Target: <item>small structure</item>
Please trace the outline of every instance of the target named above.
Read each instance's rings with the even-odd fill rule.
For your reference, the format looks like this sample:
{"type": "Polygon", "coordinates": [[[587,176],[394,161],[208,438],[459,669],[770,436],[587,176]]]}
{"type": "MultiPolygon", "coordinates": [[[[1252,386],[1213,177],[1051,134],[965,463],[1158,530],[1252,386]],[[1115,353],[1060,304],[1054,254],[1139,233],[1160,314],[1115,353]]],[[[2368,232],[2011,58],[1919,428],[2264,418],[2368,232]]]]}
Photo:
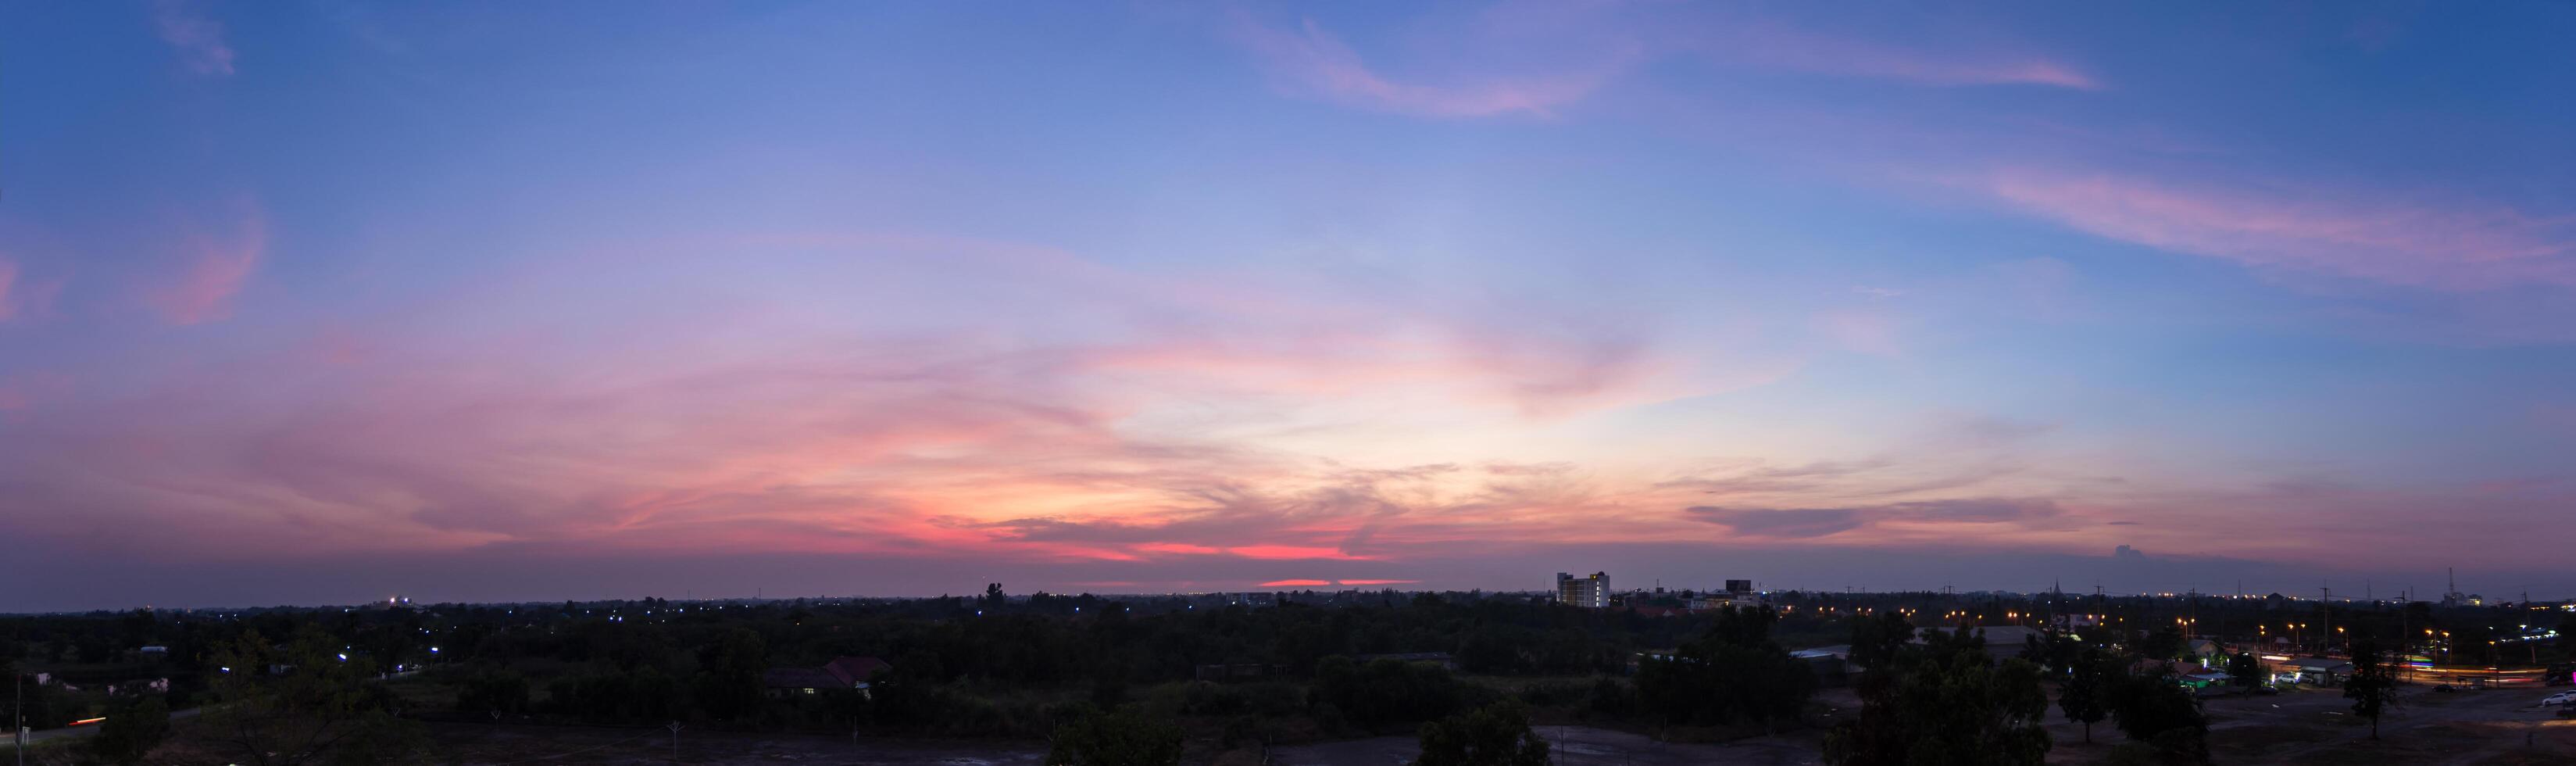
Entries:
{"type": "Polygon", "coordinates": [[[890,664],[878,658],[840,656],[820,667],[773,667],[763,672],[762,684],[767,695],[773,698],[786,698],[799,695],[813,695],[829,690],[854,690],[866,695],[871,686],[873,677],[880,672],[890,670],[890,664]]]}
{"type": "Polygon", "coordinates": [[[1394,660],[1407,663],[1436,664],[1447,670],[1457,670],[1457,664],[1452,654],[1447,652],[1412,652],[1402,653],[1363,654],[1355,657],[1356,662],[1364,665],[1380,660],[1394,660]]]}
{"type": "Polygon", "coordinates": [[[2204,667],[2210,666],[2213,658],[2220,663],[2225,661],[2227,654],[2225,648],[2213,640],[2205,639],[2191,639],[2187,645],[2187,650],[2194,658],[2199,659],[2204,667]]]}
{"type": "Polygon", "coordinates": [[[2326,686],[2336,685],[2354,671],[2354,666],[2347,661],[2324,657],[2300,657],[2281,662],[2276,673],[2276,677],[2287,676],[2287,680],[2296,683],[2308,683],[2326,686]]]}
{"type": "Polygon", "coordinates": [[[1847,645],[1835,645],[1791,652],[1791,657],[1808,668],[1819,687],[1838,687],[1848,685],[1851,677],[1859,671],[1858,666],[1851,664],[1849,658],[1851,646],[1847,645]]]}

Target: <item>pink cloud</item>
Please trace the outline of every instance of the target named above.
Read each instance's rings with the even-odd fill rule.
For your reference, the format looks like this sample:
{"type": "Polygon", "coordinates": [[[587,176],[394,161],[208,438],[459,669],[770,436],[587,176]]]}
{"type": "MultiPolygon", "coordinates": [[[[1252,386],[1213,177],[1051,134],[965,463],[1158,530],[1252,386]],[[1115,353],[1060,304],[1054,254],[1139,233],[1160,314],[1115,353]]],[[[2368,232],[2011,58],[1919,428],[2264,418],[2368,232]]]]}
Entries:
{"type": "Polygon", "coordinates": [[[20,305],[23,299],[17,296],[17,284],[19,273],[19,268],[16,262],[0,257],[0,322],[5,322],[15,318],[21,310],[20,305]]]}
{"type": "Polygon", "coordinates": [[[151,301],[172,324],[189,325],[222,319],[229,315],[233,298],[243,287],[264,255],[266,244],[265,219],[254,214],[242,221],[240,234],[224,243],[202,235],[196,239],[184,270],[177,278],[151,295],[151,301]]]}
{"type": "Polygon", "coordinates": [[[1404,579],[1344,579],[1336,581],[1339,585],[1355,586],[1410,584],[1420,583],[1420,580],[1404,579]]]}
{"type": "Polygon", "coordinates": [[[183,0],[162,0],[155,4],[153,21],[159,37],[174,48],[187,68],[196,74],[208,76],[228,76],[234,74],[235,53],[225,40],[225,31],[221,23],[205,17],[183,0]]]}
{"type": "Polygon", "coordinates": [[[2097,91],[2105,87],[2098,79],[2076,67],[2043,56],[1979,49],[1964,51],[1934,51],[1817,34],[1770,22],[1749,21],[1732,24],[1700,46],[1711,54],[1754,64],[1822,74],[1893,80],[1933,86],[2033,85],[2097,91]]]}
{"type": "Polygon", "coordinates": [[[1333,581],[1310,579],[1285,579],[1259,583],[1257,587],[1319,587],[1333,585],[1333,581]]]}
{"type": "Polygon", "coordinates": [[[1280,30],[1238,17],[1236,38],[1257,56],[1285,90],[1373,110],[1428,117],[1484,117],[1514,114],[1553,116],[1556,109],[1584,99],[1625,63],[1625,56],[1616,56],[1579,68],[1532,76],[1481,75],[1437,86],[1397,81],[1370,67],[1357,52],[1309,18],[1292,29],[1280,30]]]}
{"type": "Polygon", "coordinates": [[[57,372],[43,371],[0,376],[0,412],[20,412],[28,410],[43,401],[64,396],[71,391],[73,384],[72,376],[57,372]]]}
{"type": "Polygon", "coordinates": [[[2255,267],[2291,269],[2396,284],[2458,289],[2485,289],[2525,283],[2576,285],[2576,241],[2565,219],[2537,219],[2497,206],[2446,206],[2355,198],[2313,191],[2251,185],[2212,187],[2128,176],[2019,169],[1997,173],[1981,181],[1986,191],[2019,209],[2097,235],[2159,248],[2227,259],[2255,267]]]}
{"type": "Polygon", "coordinates": [[[0,257],[0,323],[45,317],[51,313],[53,304],[65,283],[60,279],[33,281],[26,278],[19,264],[11,259],[0,257]]]}

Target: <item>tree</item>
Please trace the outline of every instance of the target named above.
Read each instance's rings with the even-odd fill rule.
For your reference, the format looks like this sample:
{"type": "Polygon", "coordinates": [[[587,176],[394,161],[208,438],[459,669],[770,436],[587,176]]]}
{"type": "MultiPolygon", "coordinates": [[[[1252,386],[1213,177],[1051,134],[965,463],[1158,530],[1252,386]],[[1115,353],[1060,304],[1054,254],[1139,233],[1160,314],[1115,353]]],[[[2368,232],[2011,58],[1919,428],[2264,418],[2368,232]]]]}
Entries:
{"type": "Polygon", "coordinates": [[[1414,766],[1546,766],[1550,763],[1548,743],[1531,729],[1528,709],[1515,700],[1508,700],[1427,724],[1420,731],[1421,754],[1414,762],[1414,766]]]}
{"type": "Polygon", "coordinates": [[[1897,645],[1879,668],[1864,674],[1859,689],[1863,704],[1859,717],[1836,726],[1825,740],[1826,761],[1841,766],[2011,764],[2043,764],[2051,742],[2042,724],[2048,705],[2039,667],[2018,657],[1997,665],[1986,654],[1981,636],[1962,631],[1953,635],[1931,630],[1922,645],[1897,645]]]}
{"type": "Polygon", "coordinates": [[[2379,739],[2379,719],[2386,708],[2395,705],[2397,700],[2397,684],[2392,665],[2383,658],[2375,640],[2365,637],[2354,642],[2352,662],[2355,671],[2344,685],[2344,697],[2353,700],[2352,711],[2371,720],[2373,740],[2379,739]]]}
{"type": "Polygon", "coordinates": [[[506,715],[524,714],[529,710],[530,688],[527,679],[515,671],[504,668],[490,668],[478,671],[464,680],[458,693],[455,709],[459,712],[475,714],[494,712],[506,715]]]}
{"type": "Polygon", "coordinates": [[[124,766],[137,764],[166,738],[170,728],[168,707],[162,697],[148,692],[141,693],[120,693],[112,696],[99,731],[88,744],[93,755],[103,761],[124,766]]]}
{"type": "Polygon", "coordinates": [[[1176,725],[1126,710],[1104,713],[1086,704],[1077,704],[1064,715],[1052,734],[1053,744],[1045,762],[1049,766],[1173,766],[1180,761],[1182,732],[1176,725]]]}
{"type": "Polygon", "coordinates": [[[2091,744],[2090,726],[2104,719],[2108,712],[2107,698],[2114,680],[2107,675],[2118,670],[2113,659],[2105,656],[2099,650],[2087,648],[2068,668],[2070,674],[2061,689],[2060,708],[2066,719],[2083,725],[2085,743],[2091,744]]]}
{"type": "Polygon", "coordinates": [[[735,628],[702,651],[694,698],[707,713],[719,720],[731,720],[751,715],[758,711],[762,696],[761,678],[767,667],[767,650],[765,642],[758,633],[748,628],[735,628]]]}
{"type": "Polygon", "coordinates": [[[2197,698],[2171,674],[2162,672],[2129,674],[2123,670],[2113,688],[2111,715],[2123,733],[2136,743],[2145,743],[2158,761],[2170,764],[2206,764],[2210,761],[2206,746],[2207,721],[2197,698]]]}
{"type": "Polygon", "coordinates": [[[1722,611],[1703,636],[1684,644],[1669,658],[1649,658],[1640,664],[1637,682],[1639,700],[1666,725],[1698,722],[1721,723],[1749,719],[1766,723],[1795,716],[1812,693],[1813,679],[1809,669],[1769,639],[1769,628],[1778,618],[1771,610],[1746,608],[1722,611]]]}
{"type": "Polygon", "coordinates": [[[201,717],[211,739],[229,749],[242,762],[264,766],[293,766],[306,763],[393,763],[418,756],[416,735],[419,724],[395,719],[388,713],[395,700],[389,692],[372,683],[373,668],[364,656],[351,656],[319,626],[307,622],[284,647],[273,645],[256,631],[247,631],[217,649],[212,687],[217,700],[201,717]]]}
{"type": "Polygon", "coordinates": [[[1466,690],[1441,667],[1425,663],[1411,663],[1384,657],[1362,666],[1346,656],[1332,656],[1318,662],[1313,697],[1318,702],[1330,704],[1351,722],[1373,731],[1384,725],[1422,721],[1446,716],[1459,707],[1466,690]]]}
{"type": "Polygon", "coordinates": [[[1915,628],[1899,613],[1891,610],[1854,622],[1850,660],[1867,671],[1875,671],[1891,664],[1900,650],[1914,639],[1915,628]]]}
{"type": "Polygon", "coordinates": [[[2084,646],[2071,635],[2061,632],[2050,632],[2045,639],[2035,634],[2026,638],[2022,657],[2040,665],[2053,675],[2063,675],[2069,672],[2081,658],[2084,646]]]}
{"type": "Polygon", "coordinates": [[[2261,663],[2251,652],[2241,652],[2229,657],[2226,666],[2226,671],[2233,686],[2244,689],[2258,685],[2263,680],[2264,672],[2261,663]]]}

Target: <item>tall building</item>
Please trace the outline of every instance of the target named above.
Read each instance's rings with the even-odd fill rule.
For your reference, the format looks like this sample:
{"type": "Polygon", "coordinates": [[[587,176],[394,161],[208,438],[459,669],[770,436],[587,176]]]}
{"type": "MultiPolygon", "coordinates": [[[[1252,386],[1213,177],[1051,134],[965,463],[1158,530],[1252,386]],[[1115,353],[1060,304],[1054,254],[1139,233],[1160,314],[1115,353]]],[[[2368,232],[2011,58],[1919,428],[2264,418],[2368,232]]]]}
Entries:
{"type": "Polygon", "coordinates": [[[1596,572],[1589,576],[1580,578],[1561,572],[1556,574],[1556,594],[1558,603],[1587,608],[1608,608],[1611,591],[1609,580],[1605,572],[1596,572]]]}

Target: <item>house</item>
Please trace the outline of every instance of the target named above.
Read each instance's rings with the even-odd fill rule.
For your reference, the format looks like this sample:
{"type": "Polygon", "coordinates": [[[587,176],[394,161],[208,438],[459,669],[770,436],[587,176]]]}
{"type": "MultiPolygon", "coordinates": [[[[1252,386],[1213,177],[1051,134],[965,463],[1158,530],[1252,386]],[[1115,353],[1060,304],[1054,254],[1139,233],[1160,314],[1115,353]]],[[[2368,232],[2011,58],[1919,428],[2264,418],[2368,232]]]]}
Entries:
{"type": "Polygon", "coordinates": [[[1850,645],[1835,645],[1791,652],[1791,657],[1808,668],[1819,687],[1837,687],[1847,685],[1851,677],[1859,671],[1859,667],[1849,662],[1850,645]]]}
{"type": "Polygon", "coordinates": [[[1446,652],[1413,652],[1403,653],[1364,654],[1354,657],[1357,662],[1364,665],[1383,659],[1389,659],[1407,663],[1425,663],[1438,665],[1445,669],[1454,671],[1458,668],[1453,654],[1446,652]]]}
{"type": "Polygon", "coordinates": [[[880,672],[891,671],[890,664],[876,657],[838,656],[823,668],[855,689],[868,689],[872,678],[880,672]]]}
{"type": "Polygon", "coordinates": [[[878,658],[841,656],[820,667],[773,667],[763,672],[762,683],[765,693],[774,698],[784,698],[799,695],[812,695],[828,690],[855,690],[865,694],[878,673],[891,670],[891,665],[878,658]]]}
{"type": "Polygon", "coordinates": [[[1229,664],[1202,664],[1195,666],[1195,679],[1212,682],[1234,680],[1257,679],[1273,674],[1274,669],[1269,666],[1258,663],[1233,663],[1229,664]]]}
{"type": "Polygon", "coordinates": [[[2221,672],[2205,672],[2181,676],[2180,681],[2185,685],[2202,689],[2213,687],[2225,687],[2232,684],[2232,680],[2228,673],[2221,672]]]}
{"type": "Polygon", "coordinates": [[[2335,685],[2353,672],[2354,667],[2350,662],[2323,657],[2299,657],[2279,663],[2275,679],[2330,686],[2335,685]],[[2279,675],[2288,678],[2278,679],[2279,675]]]}
{"type": "Polygon", "coordinates": [[[827,690],[835,690],[844,688],[837,677],[822,668],[800,667],[775,667],[765,670],[761,679],[765,690],[772,698],[784,698],[800,694],[811,695],[827,690]]]}

